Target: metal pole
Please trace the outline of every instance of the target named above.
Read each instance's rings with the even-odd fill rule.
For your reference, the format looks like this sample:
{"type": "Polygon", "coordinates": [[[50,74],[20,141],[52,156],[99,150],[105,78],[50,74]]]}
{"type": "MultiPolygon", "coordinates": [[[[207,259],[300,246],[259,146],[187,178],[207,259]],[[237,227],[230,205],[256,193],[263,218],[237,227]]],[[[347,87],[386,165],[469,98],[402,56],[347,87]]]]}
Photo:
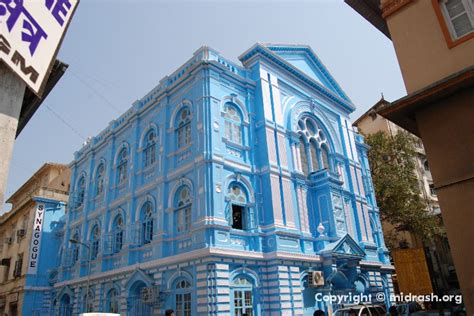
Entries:
{"type": "Polygon", "coordinates": [[[4,197],[8,174],[13,151],[13,147],[15,140],[17,128],[25,91],[25,83],[15,74],[2,63],[0,66],[0,214],[2,213],[3,207],[4,197]]]}

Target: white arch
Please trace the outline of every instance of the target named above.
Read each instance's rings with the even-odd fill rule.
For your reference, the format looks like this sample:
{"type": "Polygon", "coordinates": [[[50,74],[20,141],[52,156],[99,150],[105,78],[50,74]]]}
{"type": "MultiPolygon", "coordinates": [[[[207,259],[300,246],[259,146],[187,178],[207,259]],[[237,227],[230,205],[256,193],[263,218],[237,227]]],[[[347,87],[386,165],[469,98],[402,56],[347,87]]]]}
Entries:
{"type": "Polygon", "coordinates": [[[300,101],[295,103],[289,102],[285,105],[284,115],[285,115],[284,119],[287,124],[287,128],[292,131],[296,131],[297,127],[298,121],[303,114],[306,113],[314,115],[314,116],[326,130],[328,135],[326,135],[334,147],[335,152],[342,153],[342,146],[339,137],[339,132],[335,130],[330,121],[327,115],[317,106],[313,105],[308,101],[300,101]]]}
{"type": "Polygon", "coordinates": [[[122,219],[124,223],[125,226],[126,224],[126,219],[125,212],[122,207],[118,207],[116,211],[115,211],[111,214],[107,229],[108,232],[112,232],[113,228],[113,224],[118,216],[122,216],[122,219]]]}
{"type": "Polygon", "coordinates": [[[101,157],[98,161],[98,163],[93,173],[92,182],[96,182],[95,181],[97,174],[97,172],[99,168],[99,167],[102,163],[104,166],[104,177],[105,179],[106,171],[106,162],[105,158],[101,157]]]}
{"type": "Polygon", "coordinates": [[[174,198],[177,191],[179,189],[184,185],[188,187],[189,188],[191,197],[192,197],[194,193],[193,185],[191,180],[187,178],[182,178],[178,180],[177,180],[173,187],[172,188],[169,192],[170,193],[168,197],[168,207],[173,209],[174,205],[174,198]]]}
{"type": "MultiPolygon", "coordinates": [[[[241,184],[246,190],[248,194],[249,202],[251,203],[255,203],[253,187],[249,180],[245,177],[239,174],[240,175],[234,174],[230,174],[232,175],[229,175],[225,178],[224,187],[227,190],[232,182],[236,182],[241,184]]],[[[224,192],[227,194],[227,191],[224,192]]]]}
{"type": "Polygon", "coordinates": [[[176,128],[175,124],[176,118],[176,116],[183,108],[188,107],[190,111],[191,119],[192,117],[192,112],[193,114],[192,107],[192,103],[191,101],[187,99],[183,99],[183,100],[179,105],[175,106],[172,113],[171,112],[170,121],[170,128],[172,129],[176,128]]]}
{"type": "Polygon", "coordinates": [[[139,221],[140,219],[141,211],[143,207],[147,202],[151,202],[152,206],[153,213],[156,213],[156,207],[157,209],[156,201],[155,197],[149,193],[144,196],[139,198],[139,200],[137,204],[138,206],[137,210],[135,213],[135,221],[139,221]]]}
{"type": "Polygon", "coordinates": [[[146,126],[148,127],[144,128],[139,140],[139,149],[143,149],[144,144],[146,135],[151,131],[149,130],[154,130],[157,138],[159,137],[159,132],[158,127],[155,123],[151,122],[146,126]]]}
{"type": "Polygon", "coordinates": [[[193,283],[193,279],[192,275],[188,272],[184,270],[179,269],[171,275],[168,280],[167,284],[167,288],[168,290],[172,290],[172,286],[176,280],[180,278],[184,278],[188,280],[191,284],[193,283]]]}
{"type": "Polygon", "coordinates": [[[221,113],[225,113],[225,104],[227,103],[231,103],[237,106],[237,108],[241,111],[244,123],[247,124],[249,123],[249,115],[246,109],[245,104],[241,101],[239,99],[236,95],[232,94],[228,96],[226,96],[221,99],[220,108],[221,113]]]}
{"type": "Polygon", "coordinates": [[[130,146],[128,142],[122,142],[118,148],[117,149],[115,153],[114,162],[113,160],[114,169],[117,165],[118,157],[121,152],[124,149],[122,148],[126,148],[128,152],[128,158],[129,162],[131,158],[131,153],[130,146]]]}
{"type": "Polygon", "coordinates": [[[254,282],[255,287],[259,287],[260,285],[260,280],[257,273],[251,269],[246,267],[241,267],[234,270],[230,273],[230,280],[233,281],[240,275],[249,276],[254,282]]]}

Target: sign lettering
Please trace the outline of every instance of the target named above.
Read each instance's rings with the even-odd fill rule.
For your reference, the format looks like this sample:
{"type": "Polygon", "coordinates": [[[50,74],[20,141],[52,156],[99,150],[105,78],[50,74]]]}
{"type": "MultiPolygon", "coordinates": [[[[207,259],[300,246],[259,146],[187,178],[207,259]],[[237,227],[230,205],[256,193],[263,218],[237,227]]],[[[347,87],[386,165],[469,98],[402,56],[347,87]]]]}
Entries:
{"type": "Polygon", "coordinates": [[[0,0],[0,60],[4,61],[36,94],[41,95],[50,72],[60,44],[77,5],[79,0],[0,0]]]}
{"type": "Polygon", "coordinates": [[[42,227],[44,216],[44,204],[38,204],[35,214],[34,225],[34,233],[32,234],[32,238],[30,247],[29,258],[28,269],[27,274],[37,274],[37,270],[39,254],[41,243],[42,231],[42,227]]]}

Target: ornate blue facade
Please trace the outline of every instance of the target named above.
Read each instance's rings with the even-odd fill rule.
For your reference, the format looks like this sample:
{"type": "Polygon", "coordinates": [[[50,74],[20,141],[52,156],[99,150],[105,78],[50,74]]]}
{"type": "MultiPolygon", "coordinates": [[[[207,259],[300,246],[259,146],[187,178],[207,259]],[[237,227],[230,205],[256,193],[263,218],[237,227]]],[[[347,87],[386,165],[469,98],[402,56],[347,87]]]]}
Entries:
{"type": "Polygon", "coordinates": [[[239,57],[242,65],[235,64],[208,47],[200,48],[182,67],[160,81],[159,85],[77,152],[72,163],[71,194],[64,235],[62,262],[51,308],[63,315],[75,314],[86,310],[119,312],[130,315],[162,315],[167,308],[173,308],[177,315],[312,315],[315,309],[331,310],[338,306],[315,300],[316,293],[337,293],[390,291],[392,270],[384,243],[366,155],[367,149],[361,136],[353,131],[348,117],[355,107],[308,46],[255,45],[239,57]],[[310,281],[318,270],[325,282],[312,285],[310,281]],[[84,245],[70,243],[70,239],[81,241],[84,245]]]}

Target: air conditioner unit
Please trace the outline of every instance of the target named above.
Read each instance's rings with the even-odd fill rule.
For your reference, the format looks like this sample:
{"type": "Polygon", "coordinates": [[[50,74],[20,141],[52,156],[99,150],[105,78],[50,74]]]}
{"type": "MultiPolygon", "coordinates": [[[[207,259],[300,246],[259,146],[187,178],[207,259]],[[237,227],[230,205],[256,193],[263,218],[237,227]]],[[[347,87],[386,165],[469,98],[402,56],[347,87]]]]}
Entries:
{"type": "Polygon", "coordinates": [[[308,274],[308,282],[309,286],[314,287],[324,286],[324,279],[323,272],[321,271],[309,271],[308,274]]]}
{"type": "Polygon", "coordinates": [[[11,237],[6,237],[4,242],[9,245],[11,245],[13,242],[13,238],[11,237]]]}
{"type": "Polygon", "coordinates": [[[17,233],[17,237],[20,237],[21,238],[25,236],[26,232],[26,230],[24,229],[20,229],[15,233],[17,233]]]}

